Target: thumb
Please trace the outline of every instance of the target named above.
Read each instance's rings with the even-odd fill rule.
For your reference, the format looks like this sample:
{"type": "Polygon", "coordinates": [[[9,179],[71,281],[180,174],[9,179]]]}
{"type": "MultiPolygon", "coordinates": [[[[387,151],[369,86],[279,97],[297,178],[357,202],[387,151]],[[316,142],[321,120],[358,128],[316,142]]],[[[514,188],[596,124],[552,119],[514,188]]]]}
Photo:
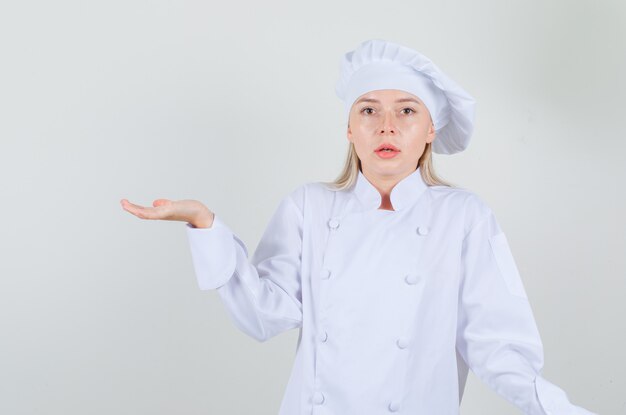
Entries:
{"type": "Polygon", "coordinates": [[[171,204],[171,201],[167,199],[158,199],[153,202],[153,206],[156,207],[160,206],[167,205],[171,204]]]}

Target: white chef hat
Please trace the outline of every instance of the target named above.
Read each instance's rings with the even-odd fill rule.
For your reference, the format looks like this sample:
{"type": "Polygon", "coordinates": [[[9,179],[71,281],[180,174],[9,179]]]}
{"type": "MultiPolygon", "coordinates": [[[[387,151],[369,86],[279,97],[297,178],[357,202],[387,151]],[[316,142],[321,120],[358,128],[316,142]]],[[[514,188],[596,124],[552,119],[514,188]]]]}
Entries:
{"type": "Polygon", "coordinates": [[[340,66],[340,76],[335,88],[336,95],[344,102],[347,117],[354,102],[362,95],[370,91],[384,89],[397,89],[411,93],[421,99],[430,112],[436,132],[436,138],[433,142],[433,151],[442,154],[452,154],[462,151],[468,146],[474,125],[475,99],[464,90],[437,67],[429,58],[410,48],[391,42],[379,39],[372,39],[361,43],[356,49],[343,55],[340,66]]]}

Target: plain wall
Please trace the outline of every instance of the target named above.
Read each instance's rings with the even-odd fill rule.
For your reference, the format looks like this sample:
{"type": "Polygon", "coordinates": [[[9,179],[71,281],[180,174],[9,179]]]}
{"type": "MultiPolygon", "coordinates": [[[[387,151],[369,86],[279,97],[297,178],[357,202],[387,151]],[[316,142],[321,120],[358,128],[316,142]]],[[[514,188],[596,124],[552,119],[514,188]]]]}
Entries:
{"type": "MultiPolygon", "coordinates": [[[[0,414],[277,414],[291,368],[298,334],[295,329],[261,344],[234,328],[216,292],[198,290],[183,222],[142,221],[121,209],[120,198],[146,206],[158,198],[201,200],[240,236],[252,252],[281,197],[303,182],[332,180],[339,173],[348,149],[342,103],[333,95],[341,55],[368,38],[382,38],[402,43],[425,54],[477,99],[476,128],[468,150],[456,155],[434,155],[435,169],[447,180],[476,192],[491,206],[506,233],[529,296],[545,348],[544,376],[566,390],[572,402],[602,414],[625,413],[626,294],[625,141],[626,4],[622,1],[354,1],[331,2],[71,1],[5,1],[0,8],[0,205],[3,223],[0,238],[0,414]]],[[[464,415],[506,415],[520,412],[470,374],[462,407],[464,415]]]]}

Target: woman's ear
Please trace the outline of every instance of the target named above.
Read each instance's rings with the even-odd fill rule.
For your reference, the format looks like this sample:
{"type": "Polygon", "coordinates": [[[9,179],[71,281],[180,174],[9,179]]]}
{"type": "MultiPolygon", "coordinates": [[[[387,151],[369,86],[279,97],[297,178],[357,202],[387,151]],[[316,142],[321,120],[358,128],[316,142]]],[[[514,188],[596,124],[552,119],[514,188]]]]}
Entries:
{"type": "Polygon", "coordinates": [[[348,122],[347,133],[347,137],[348,141],[352,142],[352,134],[349,123],[348,122]]]}
{"type": "Polygon", "coordinates": [[[426,141],[428,143],[432,143],[436,137],[436,132],[433,121],[431,122],[429,127],[427,136],[426,141]]]}

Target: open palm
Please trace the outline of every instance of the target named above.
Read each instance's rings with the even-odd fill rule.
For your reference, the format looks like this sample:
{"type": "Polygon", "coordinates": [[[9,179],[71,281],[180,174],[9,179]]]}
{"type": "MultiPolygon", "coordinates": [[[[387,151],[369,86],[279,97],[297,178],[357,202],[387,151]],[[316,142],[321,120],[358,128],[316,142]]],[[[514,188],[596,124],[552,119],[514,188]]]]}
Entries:
{"type": "Polygon", "coordinates": [[[185,221],[199,227],[211,227],[214,214],[205,206],[200,202],[196,200],[181,200],[175,201],[167,199],[158,199],[154,201],[152,207],[146,207],[131,203],[126,199],[122,199],[120,202],[124,210],[142,219],[159,220],[185,221]]]}

